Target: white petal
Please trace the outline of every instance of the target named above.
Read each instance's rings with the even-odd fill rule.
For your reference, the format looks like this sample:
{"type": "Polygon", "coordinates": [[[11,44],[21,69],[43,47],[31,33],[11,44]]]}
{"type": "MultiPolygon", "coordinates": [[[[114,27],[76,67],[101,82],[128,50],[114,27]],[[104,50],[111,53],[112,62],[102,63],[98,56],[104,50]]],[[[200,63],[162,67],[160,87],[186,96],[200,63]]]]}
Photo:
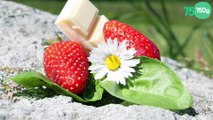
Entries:
{"type": "MultiPolygon", "coordinates": [[[[119,69],[120,73],[122,73],[125,78],[129,78],[129,77],[132,77],[132,72],[129,69],[133,69],[128,67],[128,68],[123,67],[119,69]]],[[[133,70],[134,70],[134,69],[133,70]]]]}
{"type": "Polygon", "coordinates": [[[128,60],[134,58],[134,56],[124,55],[123,54],[120,58],[124,60],[128,60]]]}
{"type": "Polygon", "coordinates": [[[125,40],[121,42],[119,46],[119,49],[123,49],[122,50],[126,49],[127,45],[126,44],[127,41],[125,40]]]}
{"type": "Polygon", "coordinates": [[[128,54],[134,55],[137,51],[133,48],[129,49],[128,52],[127,50],[128,54]]]}
{"type": "Polygon", "coordinates": [[[121,56],[126,50],[126,41],[122,41],[124,42],[121,42],[117,49],[116,55],[119,56],[121,56]]]}
{"type": "Polygon", "coordinates": [[[91,56],[87,58],[89,59],[88,60],[92,63],[101,63],[101,61],[104,61],[99,57],[95,56],[91,56]]]}
{"type": "Polygon", "coordinates": [[[124,77],[120,77],[120,80],[119,80],[121,84],[125,85],[126,83],[126,81],[124,77]]]}
{"type": "Polygon", "coordinates": [[[127,61],[124,60],[120,61],[122,65],[130,67],[134,67],[141,62],[140,61],[139,59],[132,59],[130,60],[125,60],[127,61]]]}
{"type": "Polygon", "coordinates": [[[125,77],[125,73],[121,71],[118,71],[119,76],[118,79],[119,83],[125,85],[126,83],[125,77]]]}
{"type": "Polygon", "coordinates": [[[113,75],[115,74],[111,71],[109,71],[107,75],[106,80],[111,81],[116,81],[116,77],[115,79],[116,75],[113,75]]]}
{"type": "Polygon", "coordinates": [[[101,69],[95,76],[95,79],[98,80],[103,78],[107,73],[108,72],[106,68],[101,69]]]}
{"type": "Polygon", "coordinates": [[[114,39],[113,42],[113,46],[117,47],[116,48],[116,50],[118,46],[118,42],[117,39],[114,39]]]}
{"type": "Polygon", "coordinates": [[[123,53],[122,53],[120,58],[124,60],[128,60],[134,58],[134,54],[128,54],[128,51],[126,50],[124,50],[123,53]]]}
{"type": "Polygon", "coordinates": [[[127,72],[123,71],[125,79],[126,78],[128,78],[134,76],[129,72],[127,72]]]}
{"type": "Polygon", "coordinates": [[[136,50],[132,48],[133,49],[125,50],[126,51],[122,50],[124,51],[122,55],[121,56],[122,59],[127,60],[134,58],[134,54],[136,53],[136,50]]]}
{"type": "Polygon", "coordinates": [[[91,67],[90,65],[88,69],[93,71],[97,71],[105,67],[105,65],[91,65],[91,67]]]}
{"type": "Polygon", "coordinates": [[[107,75],[107,76],[106,80],[116,82],[117,84],[121,84],[125,85],[125,80],[124,73],[119,71],[109,71],[107,75]]]}
{"type": "Polygon", "coordinates": [[[112,42],[113,43],[109,45],[107,49],[108,49],[110,54],[115,54],[116,53],[118,44],[116,40],[112,42]]]}
{"type": "Polygon", "coordinates": [[[111,38],[109,38],[108,40],[107,38],[107,43],[108,45],[112,45],[113,42],[111,38]]]}
{"type": "Polygon", "coordinates": [[[125,66],[121,66],[121,68],[120,69],[125,72],[130,72],[128,73],[132,72],[135,72],[135,69],[125,66]]]}

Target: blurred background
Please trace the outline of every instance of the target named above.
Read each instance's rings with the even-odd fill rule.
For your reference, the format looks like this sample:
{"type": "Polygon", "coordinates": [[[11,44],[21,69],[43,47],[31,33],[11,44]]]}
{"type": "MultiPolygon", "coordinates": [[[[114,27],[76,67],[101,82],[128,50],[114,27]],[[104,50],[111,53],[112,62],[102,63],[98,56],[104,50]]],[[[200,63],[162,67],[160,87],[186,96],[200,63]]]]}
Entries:
{"type": "MultiPolygon", "coordinates": [[[[104,14],[110,19],[114,19],[126,23],[130,25],[134,28],[138,30],[154,42],[159,48],[162,56],[166,56],[178,61],[186,65],[187,67],[203,73],[209,77],[213,77],[213,13],[208,19],[202,20],[195,17],[185,16],[185,11],[184,7],[192,7],[201,0],[91,0],[96,6],[100,10],[100,14],[104,14]]],[[[66,2],[66,0],[13,0],[13,1],[28,5],[51,13],[57,15],[58,15],[66,2]]],[[[213,8],[213,0],[206,0],[211,6],[213,8]]]]}

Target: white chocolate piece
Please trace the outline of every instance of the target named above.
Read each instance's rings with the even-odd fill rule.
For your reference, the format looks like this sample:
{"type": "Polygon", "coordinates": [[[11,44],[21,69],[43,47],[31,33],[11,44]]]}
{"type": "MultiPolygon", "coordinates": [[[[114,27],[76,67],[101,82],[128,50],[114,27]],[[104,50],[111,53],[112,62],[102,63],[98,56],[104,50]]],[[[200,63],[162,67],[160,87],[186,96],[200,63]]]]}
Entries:
{"type": "Polygon", "coordinates": [[[103,30],[104,25],[108,20],[104,15],[98,16],[98,11],[89,0],[68,0],[68,1],[57,19],[55,23],[58,28],[67,36],[70,40],[75,41],[79,43],[88,51],[95,47],[103,41],[104,41],[104,37],[103,30]]]}
{"type": "Polygon", "coordinates": [[[104,25],[108,20],[104,15],[100,15],[102,16],[98,17],[97,21],[93,28],[93,29],[90,34],[91,34],[89,38],[88,44],[92,45],[94,47],[98,47],[96,46],[105,40],[103,32],[103,29],[104,25]]]}
{"type": "Polygon", "coordinates": [[[103,41],[104,41],[104,37],[103,30],[104,24],[109,20],[103,15],[101,16],[99,16],[97,20],[94,24],[92,29],[88,35],[89,36],[85,36],[81,34],[77,31],[73,29],[69,29],[72,27],[69,24],[65,23],[60,23],[60,26],[58,26],[61,31],[71,40],[78,42],[82,45],[87,49],[90,50],[94,47],[95,47],[103,41]]]}
{"type": "Polygon", "coordinates": [[[60,26],[61,23],[65,23],[70,25],[72,27],[69,29],[73,29],[80,32],[84,35],[88,35],[91,28],[91,27],[96,19],[98,15],[98,9],[88,0],[68,0],[61,12],[58,18],[55,23],[56,25],[60,26]]]}

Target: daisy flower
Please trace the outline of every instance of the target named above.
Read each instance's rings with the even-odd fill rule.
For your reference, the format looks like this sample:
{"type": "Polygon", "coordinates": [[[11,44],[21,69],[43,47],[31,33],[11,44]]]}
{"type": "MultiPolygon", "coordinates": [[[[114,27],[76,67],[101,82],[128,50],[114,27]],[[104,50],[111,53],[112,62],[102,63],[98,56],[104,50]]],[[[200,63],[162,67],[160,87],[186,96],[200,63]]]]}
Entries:
{"type": "Polygon", "coordinates": [[[135,71],[134,67],[141,62],[140,61],[139,59],[133,59],[136,52],[136,51],[134,48],[128,49],[127,48],[126,40],[120,43],[119,44],[117,39],[115,39],[113,40],[109,38],[107,41],[100,44],[99,44],[97,48],[93,48],[91,52],[90,51],[90,55],[88,58],[91,63],[92,63],[89,69],[93,73],[95,74],[95,79],[98,80],[105,78],[104,80],[117,82],[115,83],[120,84],[126,85],[126,79],[133,76],[132,73],[136,72],[135,71]]]}

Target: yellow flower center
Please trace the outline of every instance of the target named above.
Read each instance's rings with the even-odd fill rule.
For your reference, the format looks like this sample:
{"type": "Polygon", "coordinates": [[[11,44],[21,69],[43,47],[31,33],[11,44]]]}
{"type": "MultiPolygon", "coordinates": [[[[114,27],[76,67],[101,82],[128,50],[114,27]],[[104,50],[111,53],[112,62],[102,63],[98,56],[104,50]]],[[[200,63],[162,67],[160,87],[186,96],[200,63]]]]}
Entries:
{"type": "Polygon", "coordinates": [[[120,66],[120,61],[118,57],[114,55],[109,55],[105,60],[105,65],[106,65],[108,69],[113,71],[118,69],[120,66]]]}

